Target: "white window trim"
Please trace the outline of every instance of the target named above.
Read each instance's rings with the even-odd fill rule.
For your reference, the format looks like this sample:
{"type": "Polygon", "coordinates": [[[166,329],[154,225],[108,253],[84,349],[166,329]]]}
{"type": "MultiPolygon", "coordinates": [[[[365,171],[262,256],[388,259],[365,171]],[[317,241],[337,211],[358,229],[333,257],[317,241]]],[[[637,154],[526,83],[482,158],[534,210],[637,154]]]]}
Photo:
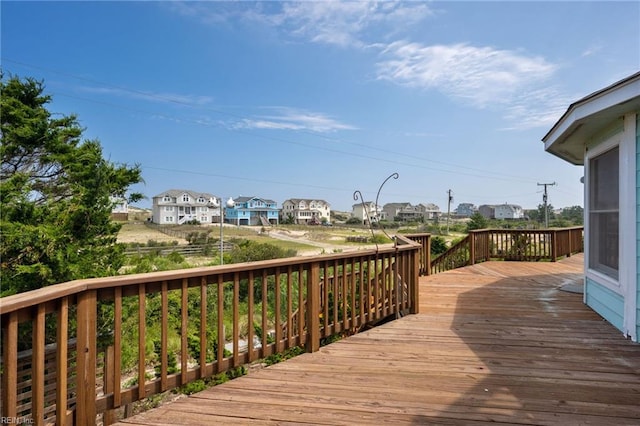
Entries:
{"type": "Polygon", "coordinates": [[[620,222],[621,230],[624,230],[621,245],[621,264],[625,265],[621,274],[621,278],[625,292],[623,327],[626,335],[630,336],[634,342],[639,340],[636,334],[637,320],[637,245],[636,239],[637,233],[637,221],[636,214],[637,210],[636,173],[636,113],[627,113],[624,118],[624,131],[622,145],[625,151],[621,153],[620,165],[622,178],[620,188],[621,193],[620,208],[620,222]]]}
{"type": "MultiPolygon", "coordinates": [[[[591,159],[617,146],[619,151],[619,274],[617,280],[589,268],[589,244],[588,246],[590,227],[588,210],[585,215],[585,276],[624,297],[625,303],[624,322],[629,334],[635,326],[635,302],[637,288],[636,283],[636,155],[636,120],[635,113],[625,115],[623,132],[617,133],[587,152],[585,156],[585,176],[589,176],[589,163],[591,159]]],[[[589,179],[587,179],[584,190],[585,206],[589,207],[589,179]]]]}
{"type": "Polygon", "coordinates": [[[608,151],[617,147],[619,148],[619,174],[618,178],[620,182],[619,193],[619,215],[622,211],[623,207],[623,191],[621,177],[624,176],[621,158],[623,154],[622,134],[618,133],[595,147],[587,151],[585,157],[585,176],[587,177],[584,192],[585,205],[588,209],[585,213],[585,253],[584,257],[585,273],[586,277],[604,286],[618,294],[623,295],[623,289],[621,285],[621,280],[622,268],[619,267],[622,263],[621,254],[622,239],[623,235],[620,231],[622,229],[622,217],[619,218],[619,227],[618,231],[619,245],[618,249],[619,257],[618,280],[604,274],[596,270],[590,268],[589,262],[591,249],[589,244],[590,238],[590,213],[589,209],[590,203],[590,161],[594,158],[608,151]]]}

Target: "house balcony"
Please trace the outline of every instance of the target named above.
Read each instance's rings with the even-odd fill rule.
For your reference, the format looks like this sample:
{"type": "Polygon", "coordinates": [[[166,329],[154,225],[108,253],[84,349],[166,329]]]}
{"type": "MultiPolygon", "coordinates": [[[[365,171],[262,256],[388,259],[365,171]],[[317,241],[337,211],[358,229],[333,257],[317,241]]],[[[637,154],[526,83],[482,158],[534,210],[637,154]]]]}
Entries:
{"type": "MultiPolygon", "coordinates": [[[[550,233],[556,257],[534,261],[498,261],[482,247],[495,248],[488,233],[476,233],[466,241],[467,265],[432,275],[428,235],[399,236],[397,247],[329,255],[79,281],[1,300],[3,336],[2,416],[33,420],[37,424],[96,424],[96,419],[124,425],[211,424],[487,424],[590,424],[613,425],[637,424],[640,417],[640,346],[625,339],[616,329],[583,304],[581,294],[583,255],[562,249],[565,239],[550,233]],[[308,351],[302,355],[129,418],[116,418],[116,411],[144,398],[300,346],[308,351]],[[127,333],[122,307],[134,308],[137,359],[131,371],[123,371],[123,335],[127,333]],[[112,338],[100,343],[96,307],[102,302],[113,309],[112,338]],[[32,347],[22,353],[17,347],[21,329],[27,324],[33,327],[32,347]],[[152,323],[159,323],[158,357],[148,351],[152,323]],[[45,319],[56,329],[56,344],[46,345],[45,319]],[[171,313],[179,328],[177,347],[170,345],[171,313]],[[169,371],[167,356],[172,350],[177,356],[177,371],[169,371]],[[349,336],[324,346],[320,343],[338,335],[349,336]],[[189,333],[199,336],[198,345],[186,340],[189,333]],[[71,316],[78,327],[67,327],[71,316]],[[229,346],[228,353],[212,349],[229,346]],[[246,311],[240,308],[243,293],[246,311]],[[159,311],[148,311],[155,303],[159,311]]],[[[523,241],[522,235],[494,240],[523,241]]],[[[461,250],[449,255],[461,257],[461,250]]],[[[544,255],[536,251],[531,259],[544,255]]]]}

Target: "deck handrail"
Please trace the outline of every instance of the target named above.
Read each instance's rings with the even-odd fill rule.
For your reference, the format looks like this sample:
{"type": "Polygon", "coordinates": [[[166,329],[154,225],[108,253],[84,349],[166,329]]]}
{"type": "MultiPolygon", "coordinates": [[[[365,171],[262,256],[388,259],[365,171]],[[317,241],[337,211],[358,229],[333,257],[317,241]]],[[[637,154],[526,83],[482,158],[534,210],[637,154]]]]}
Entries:
{"type": "Polygon", "coordinates": [[[230,370],[250,362],[302,345],[310,352],[317,351],[321,340],[344,330],[376,322],[393,314],[418,312],[419,244],[399,235],[395,247],[307,257],[300,257],[171,271],[81,280],[56,285],[0,299],[2,334],[2,417],[26,423],[43,423],[94,425],[99,415],[107,425],[113,420],[113,410],[152,395],[230,370]],[[24,342],[31,351],[31,370],[18,369],[18,354],[24,342]],[[124,349],[135,354],[131,380],[125,383],[124,349]],[[176,356],[176,372],[169,372],[169,357],[176,356]],[[134,347],[123,348],[123,335],[134,336],[128,343],[134,347]],[[298,309],[304,321],[293,322],[293,312],[298,309]],[[55,350],[55,362],[45,360],[53,346],[55,350]],[[97,362],[104,357],[104,371],[98,371],[97,362]],[[158,327],[159,336],[150,336],[154,324],[158,327]],[[330,275],[342,278],[329,280],[330,275]],[[331,283],[321,287],[320,282],[331,283]]]}
{"type": "Polygon", "coordinates": [[[545,260],[554,262],[561,258],[584,251],[583,234],[584,230],[583,226],[564,228],[555,228],[535,230],[505,229],[491,229],[473,230],[465,237],[442,254],[431,261],[431,273],[436,273],[489,260],[541,261],[545,260]]]}

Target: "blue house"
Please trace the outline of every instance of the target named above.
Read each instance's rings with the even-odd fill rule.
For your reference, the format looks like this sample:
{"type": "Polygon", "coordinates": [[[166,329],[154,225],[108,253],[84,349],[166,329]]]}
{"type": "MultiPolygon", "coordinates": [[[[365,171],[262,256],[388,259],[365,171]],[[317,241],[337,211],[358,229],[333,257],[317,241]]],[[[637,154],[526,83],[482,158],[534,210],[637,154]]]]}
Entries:
{"type": "Polygon", "coordinates": [[[265,226],[278,224],[279,210],[277,206],[277,202],[272,200],[255,197],[239,197],[234,200],[235,204],[232,208],[226,207],[224,212],[225,222],[232,223],[239,225],[263,225],[265,226]]]}
{"type": "Polygon", "coordinates": [[[640,71],[626,78],[587,96],[570,105],[564,114],[542,139],[547,151],[573,164],[584,166],[585,227],[585,265],[584,302],[617,328],[626,336],[637,342],[640,334],[640,118],[640,71]]]}

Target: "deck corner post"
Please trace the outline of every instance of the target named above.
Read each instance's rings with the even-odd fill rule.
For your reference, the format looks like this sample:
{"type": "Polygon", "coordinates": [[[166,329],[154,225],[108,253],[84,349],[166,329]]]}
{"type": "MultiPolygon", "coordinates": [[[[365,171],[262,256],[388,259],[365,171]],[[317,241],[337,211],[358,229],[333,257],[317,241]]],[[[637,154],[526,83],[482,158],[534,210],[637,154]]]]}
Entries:
{"type": "Polygon", "coordinates": [[[319,350],[320,344],[320,323],[319,319],[320,307],[320,262],[313,262],[310,267],[309,276],[307,282],[307,296],[308,308],[306,311],[308,328],[307,330],[308,338],[306,344],[306,348],[307,352],[315,352],[319,350]]]}
{"type": "Polygon", "coordinates": [[[95,402],[96,396],[95,392],[96,386],[96,357],[97,353],[96,342],[97,307],[97,295],[95,290],[91,290],[78,294],[77,301],[77,345],[76,384],[77,388],[76,407],[76,418],[74,424],[81,425],[94,425],[96,421],[96,406],[95,402]]]}

